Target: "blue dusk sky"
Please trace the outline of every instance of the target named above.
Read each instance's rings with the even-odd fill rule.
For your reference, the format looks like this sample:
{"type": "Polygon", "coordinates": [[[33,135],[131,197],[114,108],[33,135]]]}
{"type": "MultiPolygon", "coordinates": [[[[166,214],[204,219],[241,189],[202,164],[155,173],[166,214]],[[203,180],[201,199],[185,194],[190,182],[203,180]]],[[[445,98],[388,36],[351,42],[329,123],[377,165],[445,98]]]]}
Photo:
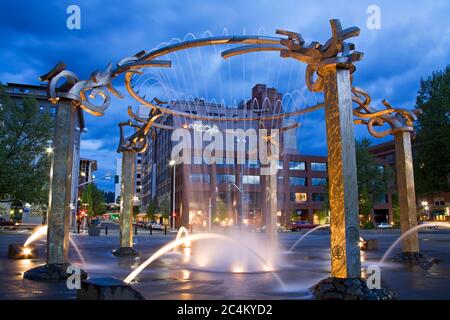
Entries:
{"type": "MultiPolygon", "coordinates": [[[[93,71],[105,69],[109,62],[115,63],[142,50],[151,50],[166,44],[188,39],[227,34],[238,34],[275,36],[275,29],[284,29],[301,33],[307,42],[314,40],[323,43],[330,37],[329,19],[340,19],[343,27],[358,26],[361,30],[360,36],[349,40],[356,44],[356,50],[364,53],[363,60],[356,63],[357,69],[354,75],[354,84],[365,89],[372,97],[374,106],[382,108],[380,101],[385,98],[396,107],[413,108],[421,77],[426,78],[435,70],[442,70],[450,61],[450,2],[445,0],[427,1],[301,1],[234,1],[154,1],[150,0],[106,1],[95,0],[83,1],[50,0],[42,1],[3,0],[0,4],[0,81],[37,84],[39,75],[44,74],[61,60],[81,79],[87,79],[93,71]],[[67,7],[74,4],[81,9],[81,29],[72,31],[66,27],[67,7]],[[380,10],[380,29],[367,27],[369,5],[376,5],[380,10]]],[[[164,57],[173,62],[173,68],[147,70],[140,84],[142,93],[148,98],[156,96],[164,100],[202,98],[234,106],[241,100],[249,99],[252,86],[259,82],[276,88],[284,94],[285,109],[292,110],[316,103],[322,99],[321,95],[314,95],[305,89],[304,74],[305,66],[298,62],[280,58],[275,52],[255,53],[223,60],[219,53],[228,47],[218,46],[181,52],[164,57]]],[[[127,105],[138,106],[127,94],[123,84],[123,76],[114,80],[114,86],[126,96],[124,100],[114,99],[106,114],[100,118],[85,114],[87,133],[82,136],[81,156],[98,160],[98,176],[115,171],[116,153],[119,133],[117,123],[127,119],[127,105]]],[[[301,125],[296,134],[300,153],[326,155],[325,124],[323,110],[295,118],[301,125]]],[[[357,125],[355,132],[358,139],[369,136],[365,127],[357,125]]],[[[113,190],[114,186],[111,181],[103,181],[98,184],[105,190],[113,190]]]]}

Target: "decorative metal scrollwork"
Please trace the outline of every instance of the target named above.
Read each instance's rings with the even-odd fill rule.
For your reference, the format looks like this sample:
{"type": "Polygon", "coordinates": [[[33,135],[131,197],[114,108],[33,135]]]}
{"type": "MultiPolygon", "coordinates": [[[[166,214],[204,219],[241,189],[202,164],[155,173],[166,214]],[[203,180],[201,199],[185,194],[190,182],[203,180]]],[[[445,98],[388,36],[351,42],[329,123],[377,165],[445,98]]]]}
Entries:
{"type": "Polygon", "coordinates": [[[46,74],[40,77],[40,81],[48,81],[47,94],[50,101],[55,104],[62,98],[72,100],[72,102],[79,106],[84,110],[96,116],[101,116],[110,104],[110,93],[119,98],[124,98],[112,85],[112,80],[119,75],[123,73],[131,74],[138,73],[142,73],[141,68],[153,66],[164,67],[170,66],[170,61],[139,61],[140,57],[146,52],[140,52],[132,57],[128,57],[123,59],[118,63],[116,68],[112,68],[112,63],[108,65],[105,71],[96,71],[92,73],[89,80],[79,80],[75,73],[65,70],[66,65],[61,61],[46,74]],[[92,102],[99,95],[102,99],[101,103],[96,103],[92,102]],[[61,85],[61,79],[65,80],[61,85]]]}
{"type": "Polygon", "coordinates": [[[354,124],[363,124],[367,125],[368,130],[373,137],[381,138],[399,131],[413,131],[413,122],[417,120],[417,116],[421,113],[420,109],[409,110],[400,108],[393,108],[385,99],[382,102],[386,109],[378,110],[371,106],[371,98],[367,92],[362,89],[357,87],[353,87],[352,90],[353,95],[352,100],[358,105],[353,110],[354,116],[358,118],[354,120],[354,124]],[[390,127],[381,131],[376,130],[375,127],[382,127],[387,123],[390,127]]]}
{"type": "Polygon", "coordinates": [[[157,119],[164,115],[156,110],[151,111],[148,118],[144,119],[139,117],[133,113],[131,107],[129,107],[128,112],[129,116],[136,122],[129,120],[127,122],[123,122],[119,123],[120,133],[120,137],[119,146],[117,151],[120,152],[129,151],[139,153],[145,152],[148,146],[148,138],[150,131],[154,140],[155,138],[155,128],[154,126],[157,119]],[[135,129],[135,131],[132,135],[127,138],[124,137],[124,128],[126,125],[135,129]]]}
{"type": "Polygon", "coordinates": [[[323,45],[316,41],[306,44],[301,35],[297,33],[278,29],[275,33],[287,36],[287,39],[282,39],[280,43],[288,49],[281,50],[280,57],[290,57],[303,62],[307,64],[305,75],[306,84],[309,90],[313,92],[323,91],[323,80],[318,71],[324,66],[332,64],[336,64],[350,68],[352,73],[355,69],[353,62],[361,60],[363,55],[361,52],[353,51],[356,46],[352,43],[343,42],[349,38],[354,37],[359,35],[360,29],[356,27],[352,27],[343,29],[338,19],[330,20],[332,35],[323,45]]]}

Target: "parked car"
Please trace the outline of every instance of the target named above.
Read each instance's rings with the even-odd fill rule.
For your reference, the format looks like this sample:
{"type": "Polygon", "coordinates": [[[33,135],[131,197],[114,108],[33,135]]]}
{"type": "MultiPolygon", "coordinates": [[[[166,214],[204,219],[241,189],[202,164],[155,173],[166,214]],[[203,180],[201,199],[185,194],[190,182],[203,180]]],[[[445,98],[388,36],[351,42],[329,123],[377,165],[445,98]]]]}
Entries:
{"type": "Polygon", "coordinates": [[[316,227],[316,225],[308,222],[306,221],[295,221],[291,223],[290,227],[293,232],[295,231],[299,231],[303,229],[311,229],[316,227]]]}
{"type": "Polygon", "coordinates": [[[162,224],[158,223],[156,223],[156,222],[152,224],[152,228],[156,230],[163,230],[163,228],[162,224]]]}
{"type": "Polygon", "coordinates": [[[392,228],[392,225],[391,224],[386,222],[383,222],[376,225],[376,227],[380,229],[385,229],[392,228]]]}

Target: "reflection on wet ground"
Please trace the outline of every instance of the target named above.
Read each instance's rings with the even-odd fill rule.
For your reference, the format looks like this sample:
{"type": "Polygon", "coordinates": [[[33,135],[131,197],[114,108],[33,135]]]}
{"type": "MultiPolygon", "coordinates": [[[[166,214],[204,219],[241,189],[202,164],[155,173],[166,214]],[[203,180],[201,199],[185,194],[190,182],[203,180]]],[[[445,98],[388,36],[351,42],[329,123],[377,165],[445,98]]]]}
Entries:
{"type": "MultiPolygon", "coordinates": [[[[279,234],[279,254],[282,262],[277,267],[276,273],[284,284],[284,289],[271,272],[241,273],[205,271],[189,263],[189,252],[170,253],[157,260],[136,277],[131,284],[148,299],[312,299],[308,288],[329,275],[329,231],[319,230],[303,239],[291,254],[287,251],[304,232],[287,232],[279,234]]],[[[450,299],[450,230],[431,230],[420,232],[421,251],[441,261],[428,270],[391,263],[382,266],[381,271],[382,285],[393,289],[397,292],[400,299],[450,299]]],[[[118,244],[118,233],[110,232],[109,236],[91,237],[84,234],[73,234],[72,237],[79,247],[86,262],[82,268],[86,270],[91,278],[110,276],[123,279],[134,269],[161,247],[176,237],[172,232],[166,236],[161,233],[150,235],[143,232],[135,238],[135,246],[141,253],[140,257],[117,258],[110,253],[118,244]]],[[[23,243],[29,235],[28,233],[6,232],[0,234],[0,275],[2,282],[0,293],[0,299],[75,299],[76,291],[67,289],[66,283],[48,283],[31,281],[22,278],[23,271],[45,262],[45,238],[34,243],[39,247],[39,260],[7,260],[8,243],[23,243]]],[[[362,231],[362,237],[378,239],[380,248],[376,251],[362,252],[362,263],[363,269],[372,264],[377,264],[384,253],[399,235],[399,230],[388,230],[380,232],[362,231]]],[[[80,258],[72,248],[69,256],[72,263],[81,264],[80,258]]],[[[195,255],[195,245],[190,255],[195,255]]],[[[265,234],[257,234],[262,240],[265,234]]],[[[223,256],[230,253],[223,251],[223,256]]],[[[399,252],[399,247],[393,253],[399,252]]]]}

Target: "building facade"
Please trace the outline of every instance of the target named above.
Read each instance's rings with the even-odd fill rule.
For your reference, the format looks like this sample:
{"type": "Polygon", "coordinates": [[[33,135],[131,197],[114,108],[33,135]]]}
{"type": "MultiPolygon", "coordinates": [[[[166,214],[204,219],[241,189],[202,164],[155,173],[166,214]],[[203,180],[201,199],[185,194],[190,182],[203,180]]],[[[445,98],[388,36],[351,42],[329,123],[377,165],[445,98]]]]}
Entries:
{"type": "MultiPolygon", "coordinates": [[[[236,138],[233,151],[224,150],[222,158],[217,157],[215,163],[207,164],[198,150],[204,150],[207,143],[203,141],[201,146],[191,146],[191,163],[177,164],[174,168],[169,165],[172,150],[177,142],[171,140],[172,130],[157,129],[156,139],[150,141],[150,146],[142,156],[141,184],[142,196],[142,204],[145,209],[152,200],[160,203],[159,198],[172,199],[174,178],[175,180],[175,213],[176,226],[193,225],[205,228],[209,219],[209,208],[211,204],[211,218],[214,224],[231,225],[236,223],[240,211],[243,223],[259,228],[265,225],[265,213],[268,209],[265,204],[268,193],[268,179],[261,173],[265,166],[259,159],[249,159],[250,148],[238,150],[240,144],[247,144],[249,137],[236,138]],[[245,163],[239,163],[238,158],[246,156],[245,163]]],[[[321,210],[324,198],[327,175],[326,157],[302,155],[298,154],[295,137],[295,130],[282,131],[279,135],[280,146],[276,177],[277,181],[277,216],[279,225],[287,225],[291,219],[296,219],[319,223],[317,212],[321,210]]],[[[220,104],[209,103],[200,99],[192,101],[176,101],[171,103],[172,109],[199,115],[206,115],[215,117],[240,118],[256,117],[282,112],[281,95],[276,89],[259,84],[252,89],[252,98],[236,107],[226,107],[220,104]]],[[[204,137],[214,131],[226,132],[230,129],[257,130],[263,128],[268,130],[289,127],[291,123],[282,120],[270,121],[193,121],[184,117],[167,116],[162,122],[167,125],[188,130],[193,138],[196,134],[204,137]]]]}
{"type": "MultiPolygon", "coordinates": [[[[450,221],[450,192],[438,192],[440,193],[429,194],[429,195],[417,197],[417,207],[419,220],[428,221],[428,220],[435,221],[450,221]]],[[[369,150],[379,161],[389,167],[395,172],[395,145],[393,140],[387,142],[372,146],[369,150]]],[[[392,222],[392,197],[396,190],[396,186],[393,186],[387,196],[390,205],[388,208],[391,214],[390,218],[392,222]]],[[[414,157],[414,143],[412,146],[414,157]]]]}

